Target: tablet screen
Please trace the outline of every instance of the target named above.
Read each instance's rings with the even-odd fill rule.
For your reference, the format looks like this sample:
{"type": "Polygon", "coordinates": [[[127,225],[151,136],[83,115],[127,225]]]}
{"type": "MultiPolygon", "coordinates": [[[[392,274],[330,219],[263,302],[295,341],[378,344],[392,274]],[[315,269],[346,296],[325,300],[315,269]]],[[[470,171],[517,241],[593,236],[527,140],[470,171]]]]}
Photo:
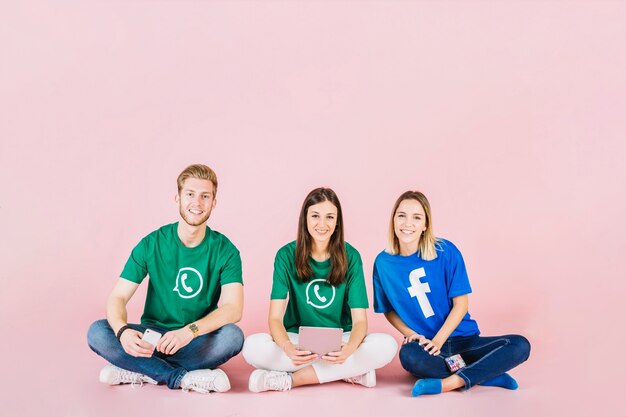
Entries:
{"type": "Polygon", "coordinates": [[[298,348],[301,350],[310,351],[317,354],[324,355],[329,352],[340,351],[343,332],[341,328],[310,327],[306,326],[300,326],[299,333],[298,348]]]}

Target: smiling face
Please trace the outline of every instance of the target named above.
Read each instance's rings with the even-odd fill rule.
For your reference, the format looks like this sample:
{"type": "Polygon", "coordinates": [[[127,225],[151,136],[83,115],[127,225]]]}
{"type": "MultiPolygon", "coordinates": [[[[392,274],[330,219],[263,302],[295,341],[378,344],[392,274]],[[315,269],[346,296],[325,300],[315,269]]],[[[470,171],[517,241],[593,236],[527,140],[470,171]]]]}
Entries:
{"type": "Polygon", "coordinates": [[[189,178],[184,181],[182,188],[175,198],[179,206],[179,211],[182,218],[189,226],[201,226],[207,221],[216,202],[214,198],[214,187],[212,181],[194,178],[189,178]]]}
{"type": "Polygon", "coordinates": [[[337,225],[337,207],[329,201],[326,201],[310,206],[307,211],[307,229],[314,242],[319,247],[326,247],[337,225]]]}
{"type": "Polygon", "coordinates": [[[423,232],[426,230],[426,216],[423,207],[417,200],[411,199],[406,199],[400,203],[394,215],[394,228],[395,234],[399,241],[400,251],[401,255],[409,255],[417,252],[419,242],[423,232]]]}

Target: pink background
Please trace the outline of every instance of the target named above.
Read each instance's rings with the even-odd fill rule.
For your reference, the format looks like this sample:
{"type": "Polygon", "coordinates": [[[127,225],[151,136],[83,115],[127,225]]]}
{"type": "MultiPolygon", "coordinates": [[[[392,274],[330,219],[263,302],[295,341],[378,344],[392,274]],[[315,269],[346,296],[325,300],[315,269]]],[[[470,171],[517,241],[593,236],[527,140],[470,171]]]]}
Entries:
{"type": "MultiPolygon", "coordinates": [[[[0,280],[3,373],[0,393],[5,415],[109,416],[114,415],[177,415],[250,416],[262,414],[314,416],[344,413],[359,415],[569,415],[624,416],[623,362],[624,332],[625,175],[626,95],[626,2],[523,2],[137,1],[4,1],[0,6],[0,280]],[[182,168],[194,162],[210,164],[220,179],[219,201],[209,225],[229,236],[243,254],[246,306],[241,326],[247,334],[265,330],[274,251],[295,237],[298,210],[307,191],[322,184],[334,188],[343,202],[347,239],[362,252],[370,296],[373,257],[384,247],[389,210],[398,194],[408,189],[421,189],[431,198],[436,233],[455,242],[464,254],[474,290],[469,307],[485,335],[513,332],[526,335],[534,345],[530,360],[512,372],[522,387],[516,392],[480,387],[469,392],[414,399],[407,394],[413,381],[396,362],[379,372],[379,386],[370,390],[341,383],[257,396],[246,391],[249,368],[239,356],[225,367],[234,386],[230,394],[205,396],[171,392],[163,387],[104,387],[96,379],[104,362],[89,350],[84,337],[89,323],[104,316],[104,302],[133,246],[148,232],[177,219],[175,178],[182,168]]],[[[370,329],[395,334],[383,318],[369,311],[370,329]]],[[[138,321],[146,288],[130,303],[131,320],[138,321]]]]}

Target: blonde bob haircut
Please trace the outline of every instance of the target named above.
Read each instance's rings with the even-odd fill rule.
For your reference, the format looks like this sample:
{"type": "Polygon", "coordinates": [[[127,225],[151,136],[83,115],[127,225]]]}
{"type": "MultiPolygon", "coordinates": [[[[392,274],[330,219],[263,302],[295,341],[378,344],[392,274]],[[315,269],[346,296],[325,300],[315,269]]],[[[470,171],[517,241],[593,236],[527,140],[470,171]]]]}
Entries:
{"type": "Polygon", "coordinates": [[[209,167],[205,165],[201,164],[194,164],[185,168],[178,176],[177,181],[178,193],[180,193],[183,187],[185,181],[189,178],[193,178],[205,180],[209,180],[213,185],[213,198],[215,198],[217,192],[218,184],[216,173],[209,167]]]}
{"type": "Polygon", "coordinates": [[[405,200],[415,200],[419,202],[424,210],[425,216],[425,225],[426,229],[422,234],[418,246],[417,255],[423,259],[429,261],[437,258],[437,248],[439,245],[438,240],[435,236],[433,231],[431,209],[429,202],[425,195],[418,191],[406,191],[397,199],[393,207],[389,224],[387,253],[395,255],[400,253],[400,248],[399,241],[395,233],[394,220],[397,210],[401,202],[405,200]]]}

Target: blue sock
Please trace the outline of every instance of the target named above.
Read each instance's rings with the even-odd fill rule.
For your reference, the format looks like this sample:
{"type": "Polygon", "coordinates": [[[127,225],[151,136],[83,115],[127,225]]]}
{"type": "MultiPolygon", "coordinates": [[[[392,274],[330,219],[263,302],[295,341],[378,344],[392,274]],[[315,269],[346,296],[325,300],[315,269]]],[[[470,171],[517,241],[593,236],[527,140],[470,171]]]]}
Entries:
{"type": "Polygon", "coordinates": [[[487,386],[493,386],[500,387],[512,390],[516,390],[518,388],[518,384],[515,379],[506,373],[502,374],[488,380],[482,382],[478,385],[487,386]]]}
{"type": "Polygon", "coordinates": [[[411,392],[412,396],[415,397],[426,394],[440,394],[442,391],[442,381],[439,379],[419,379],[415,384],[411,392]]]}

